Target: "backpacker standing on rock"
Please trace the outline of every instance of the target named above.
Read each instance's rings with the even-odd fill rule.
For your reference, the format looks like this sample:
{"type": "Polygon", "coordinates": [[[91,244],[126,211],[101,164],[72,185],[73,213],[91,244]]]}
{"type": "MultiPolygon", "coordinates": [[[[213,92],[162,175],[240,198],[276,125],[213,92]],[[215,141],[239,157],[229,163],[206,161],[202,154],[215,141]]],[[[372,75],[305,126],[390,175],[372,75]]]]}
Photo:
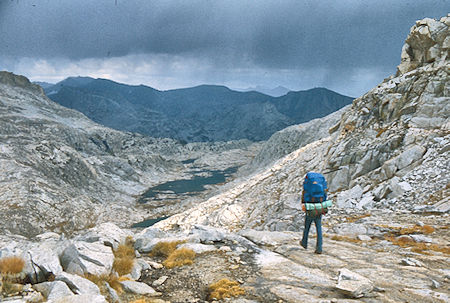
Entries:
{"type": "Polygon", "coordinates": [[[302,202],[302,209],[306,212],[305,221],[305,226],[302,239],[300,243],[302,247],[307,248],[308,236],[312,221],[314,221],[317,233],[317,240],[315,253],[320,254],[322,253],[322,235],[321,220],[322,214],[324,214],[328,211],[328,207],[331,206],[331,201],[327,201],[327,183],[324,176],[320,173],[308,172],[303,183],[302,202]]]}

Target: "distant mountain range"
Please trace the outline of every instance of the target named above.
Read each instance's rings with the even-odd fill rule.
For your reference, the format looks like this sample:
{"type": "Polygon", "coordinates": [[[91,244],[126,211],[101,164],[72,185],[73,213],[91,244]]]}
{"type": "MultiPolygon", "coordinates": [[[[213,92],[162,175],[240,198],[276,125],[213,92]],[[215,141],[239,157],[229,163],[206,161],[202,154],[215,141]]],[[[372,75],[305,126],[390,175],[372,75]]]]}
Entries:
{"type": "Polygon", "coordinates": [[[266,140],[275,132],[289,126],[325,116],[352,102],[352,98],[344,96],[324,88],[316,88],[306,91],[290,92],[280,97],[273,97],[255,91],[245,92],[238,92],[223,86],[205,85],[190,88],[161,91],[144,85],[134,86],[117,83],[109,80],[84,77],[70,77],[54,85],[45,87],[45,91],[49,98],[62,105],[80,111],[96,122],[115,129],[135,132],[156,137],[166,137],[188,142],[225,141],[243,139],[255,141],[266,140]]]}

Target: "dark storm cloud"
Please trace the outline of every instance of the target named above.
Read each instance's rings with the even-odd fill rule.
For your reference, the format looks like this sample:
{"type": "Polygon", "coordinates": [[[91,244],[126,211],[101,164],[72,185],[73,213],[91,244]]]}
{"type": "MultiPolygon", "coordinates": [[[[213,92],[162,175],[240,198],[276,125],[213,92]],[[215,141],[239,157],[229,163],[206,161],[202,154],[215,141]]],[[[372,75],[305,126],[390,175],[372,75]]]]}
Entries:
{"type": "Polygon", "coordinates": [[[294,0],[225,0],[221,1],[205,0],[174,1],[170,0],[0,0],[0,68],[23,74],[35,80],[57,81],[68,76],[80,74],[137,84],[141,83],[162,88],[212,83],[241,87],[260,85],[271,86],[283,85],[295,89],[304,89],[313,86],[324,86],[355,96],[364,92],[393,72],[400,61],[401,48],[410,28],[416,20],[426,17],[438,18],[449,13],[450,0],[294,0]]]}
{"type": "Polygon", "coordinates": [[[410,28],[416,20],[425,17],[439,17],[446,14],[445,2],[441,1],[310,1],[305,4],[293,6],[289,9],[277,10],[275,15],[270,15],[255,36],[257,40],[253,42],[255,59],[258,63],[273,67],[292,68],[322,66],[341,68],[346,67],[365,67],[375,65],[393,66],[398,64],[402,45],[410,28]]]}
{"type": "Polygon", "coordinates": [[[450,2],[445,0],[371,1],[208,1],[136,1],[112,0],[95,1],[1,0],[0,31],[3,42],[0,46],[0,53],[4,55],[47,58],[62,57],[77,59],[92,57],[119,56],[136,53],[173,54],[188,54],[194,56],[205,56],[221,64],[240,64],[246,60],[258,66],[274,68],[296,68],[316,66],[345,67],[378,64],[391,66],[398,63],[401,46],[410,27],[416,19],[446,15],[450,2]]]}
{"type": "Polygon", "coordinates": [[[139,52],[160,53],[181,53],[197,50],[207,49],[212,46],[220,45],[225,29],[215,22],[215,16],[218,12],[213,4],[203,1],[119,1],[116,6],[112,0],[94,1],[34,1],[21,0],[20,2],[12,1],[2,8],[4,17],[0,21],[1,31],[7,45],[0,46],[2,52],[10,55],[47,57],[60,56],[76,59],[91,57],[102,57],[106,55],[121,56],[131,53],[139,52]]]}

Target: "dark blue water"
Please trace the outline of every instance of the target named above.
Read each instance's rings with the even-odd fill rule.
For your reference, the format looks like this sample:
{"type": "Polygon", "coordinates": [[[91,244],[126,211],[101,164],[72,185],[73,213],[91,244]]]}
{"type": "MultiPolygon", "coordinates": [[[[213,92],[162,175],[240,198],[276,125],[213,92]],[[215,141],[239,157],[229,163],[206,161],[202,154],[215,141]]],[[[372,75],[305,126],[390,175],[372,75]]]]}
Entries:
{"type": "Polygon", "coordinates": [[[149,219],[136,223],[131,226],[133,228],[144,228],[149,227],[157,223],[158,222],[168,218],[169,217],[158,217],[160,218],[153,219],[149,219]]]}
{"type": "Polygon", "coordinates": [[[180,161],[184,164],[189,164],[194,163],[196,159],[190,159],[182,161],[180,161]]]}
{"type": "Polygon", "coordinates": [[[139,203],[145,203],[149,199],[156,198],[158,194],[166,192],[172,192],[177,195],[194,195],[205,190],[205,185],[218,184],[226,182],[226,178],[233,174],[237,171],[238,167],[233,167],[225,170],[202,171],[198,171],[198,173],[206,172],[211,175],[205,176],[195,176],[191,179],[184,179],[166,182],[153,187],[148,190],[143,194],[139,200],[139,203]]]}
{"type": "MultiPolygon", "coordinates": [[[[196,176],[191,179],[184,179],[166,182],[153,187],[148,190],[142,195],[138,201],[140,203],[146,203],[151,200],[162,200],[156,197],[159,194],[166,191],[170,191],[174,193],[174,195],[185,195],[192,196],[206,190],[205,185],[208,185],[224,183],[226,179],[237,171],[238,167],[233,167],[225,170],[203,171],[198,171],[195,173],[208,173],[208,176],[196,176]]],[[[158,218],[152,218],[133,224],[131,228],[144,228],[149,227],[169,217],[160,217],[158,218]]]]}

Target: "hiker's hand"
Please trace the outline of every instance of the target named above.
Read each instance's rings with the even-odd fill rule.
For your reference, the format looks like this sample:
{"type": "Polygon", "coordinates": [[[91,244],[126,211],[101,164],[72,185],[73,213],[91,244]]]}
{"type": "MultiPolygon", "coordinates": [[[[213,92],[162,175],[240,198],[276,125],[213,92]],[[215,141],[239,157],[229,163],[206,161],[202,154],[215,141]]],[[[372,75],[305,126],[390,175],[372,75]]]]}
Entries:
{"type": "Polygon", "coordinates": [[[306,209],[305,204],[302,204],[302,210],[305,211],[306,211],[306,209]]]}

